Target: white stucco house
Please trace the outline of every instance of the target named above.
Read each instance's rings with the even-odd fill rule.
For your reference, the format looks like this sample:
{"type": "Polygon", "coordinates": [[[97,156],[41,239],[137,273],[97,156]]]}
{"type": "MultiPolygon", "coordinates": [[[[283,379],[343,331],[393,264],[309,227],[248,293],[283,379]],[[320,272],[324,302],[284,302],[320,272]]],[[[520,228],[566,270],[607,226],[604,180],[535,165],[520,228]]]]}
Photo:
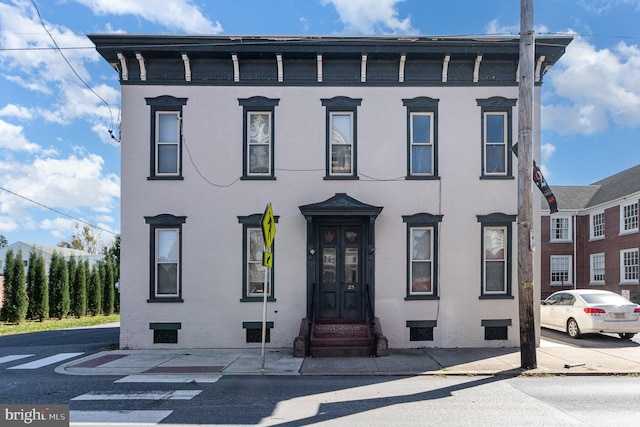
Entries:
{"type": "MultiPolygon", "coordinates": [[[[277,222],[267,308],[267,339],[271,347],[294,347],[296,354],[331,354],[322,348],[356,346],[355,342],[374,340],[367,352],[384,354],[385,348],[518,346],[519,336],[516,259],[517,159],[510,150],[517,140],[517,115],[519,42],[517,38],[461,37],[350,37],[188,36],[96,34],[89,37],[118,74],[122,89],[121,336],[121,348],[236,348],[260,346],[264,276],[261,216],[270,202],[277,222]],[[357,335],[361,323],[371,329],[362,336],[357,335]]],[[[540,89],[545,71],[560,59],[571,37],[538,37],[535,49],[536,71],[534,157],[539,160],[540,89]]],[[[539,231],[539,211],[535,211],[536,227],[539,231]]]]}

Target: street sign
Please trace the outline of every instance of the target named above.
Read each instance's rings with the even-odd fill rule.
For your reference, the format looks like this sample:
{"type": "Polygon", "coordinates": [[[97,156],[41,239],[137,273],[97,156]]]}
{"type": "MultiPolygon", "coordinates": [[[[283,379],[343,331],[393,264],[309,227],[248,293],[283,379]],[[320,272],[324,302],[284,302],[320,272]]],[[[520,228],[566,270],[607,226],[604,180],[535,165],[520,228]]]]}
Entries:
{"type": "Polygon", "coordinates": [[[263,266],[272,268],[273,266],[273,254],[270,252],[264,251],[263,254],[263,266]]]}
{"type": "Polygon", "coordinates": [[[268,252],[270,251],[273,243],[276,230],[275,219],[273,214],[271,202],[267,206],[262,218],[262,229],[265,246],[268,252]]]}

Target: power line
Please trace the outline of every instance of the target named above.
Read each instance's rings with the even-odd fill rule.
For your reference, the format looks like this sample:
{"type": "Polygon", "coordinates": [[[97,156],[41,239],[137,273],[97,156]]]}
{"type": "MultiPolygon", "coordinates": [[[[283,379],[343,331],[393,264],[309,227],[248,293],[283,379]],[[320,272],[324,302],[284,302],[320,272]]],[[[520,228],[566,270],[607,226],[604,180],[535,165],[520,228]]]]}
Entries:
{"type": "Polygon", "coordinates": [[[12,191],[0,186],[0,190],[2,190],[20,198],[44,208],[52,211],[56,213],[67,217],[84,224],[94,228],[105,232],[114,235],[119,234],[109,230],[108,230],[86,221],[70,215],[55,209],[33,200],[12,191]]]}
{"type": "Polygon", "coordinates": [[[98,98],[105,104],[108,109],[110,116],[111,122],[110,126],[109,133],[114,140],[119,141],[119,138],[114,137],[112,128],[114,123],[113,114],[109,104],[91,87],[88,84],[79,74],[72,65],[66,57],[58,45],[55,39],[46,27],[42,18],[39,10],[35,2],[35,0],[31,0],[39,19],[41,25],[53,43],[56,49],[60,54],[64,60],[78,79],[98,98]]]}

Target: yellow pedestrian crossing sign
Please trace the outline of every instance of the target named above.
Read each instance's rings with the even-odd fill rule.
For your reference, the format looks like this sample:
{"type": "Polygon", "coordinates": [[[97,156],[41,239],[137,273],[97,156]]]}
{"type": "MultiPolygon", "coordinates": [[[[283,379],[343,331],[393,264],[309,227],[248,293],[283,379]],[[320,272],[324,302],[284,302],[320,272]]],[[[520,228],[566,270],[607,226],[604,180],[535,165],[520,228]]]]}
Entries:
{"type": "Polygon", "coordinates": [[[273,267],[273,254],[270,252],[264,251],[263,254],[263,266],[268,267],[273,267]]]}
{"type": "Polygon", "coordinates": [[[276,229],[275,223],[275,219],[273,214],[272,207],[271,203],[269,203],[266,208],[261,221],[264,241],[265,246],[267,251],[270,251],[274,240],[276,229]]]}

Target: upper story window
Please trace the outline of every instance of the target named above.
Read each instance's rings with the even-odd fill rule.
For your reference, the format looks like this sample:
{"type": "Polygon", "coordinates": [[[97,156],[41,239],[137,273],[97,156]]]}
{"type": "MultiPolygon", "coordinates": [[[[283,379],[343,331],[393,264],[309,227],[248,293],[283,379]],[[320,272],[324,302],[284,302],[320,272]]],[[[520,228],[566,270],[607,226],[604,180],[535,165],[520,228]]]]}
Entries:
{"type": "Polygon", "coordinates": [[[326,174],[325,179],[357,179],[357,108],[361,103],[361,99],[354,99],[346,97],[336,97],[329,99],[321,99],[322,105],[326,107],[326,174]]]}
{"type": "Polygon", "coordinates": [[[166,95],[154,98],[145,98],[147,103],[151,108],[151,114],[150,169],[149,179],[182,179],[182,111],[187,102],[187,98],[177,98],[166,95]]]}
{"type": "Polygon", "coordinates": [[[438,236],[438,224],[442,219],[442,215],[432,215],[425,212],[408,216],[403,216],[403,220],[407,225],[407,299],[434,299],[438,297],[438,284],[437,280],[438,262],[437,240],[438,236]]]}
{"type": "Polygon", "coordinates": [[[637,232],[638,230],[638,201],[620,206],[620,216],[621,220],[620,225],[620,233],[637,232]]]}
{"type": "Polygon", "coordinates": [[[239,99],[239,103],[243,108],[243,174],[242,179],[275,179],[274,168],[274,140],[275,108],[279,103],[279,99],[271,99],[263,97],[254,97],[246,99],[239,99]]]}
{"type": "Polygon", "coordinates": [[[496,213],[488,215],[477,215],[478,220],[481,224],[482,276],[481,299],[496,298],[512,298],[512,231],[512,223],[516,220],[516,215],[507,215],[500,213],[496,213]]]}
{"type": "Polygon", "coordinates": [[[594,213],[590,215],[590,239],[599,239],[605,237],[605,216],[604,212],[597,212],[599,213],[594,213]]]}
{"type": "Polygon", "coordinates": [[[438,174],[437,131],[437,108],[439,100],[426,97],[419,97],[412,99],[403,99],[403,105],[407,107],[407,121],[408,125],[407,134],[407,179],[426,179],[437,178],[438,174]]]}
{"type": "Polygon", "coordinates": [[[513,179],[511,150],[512,144],[512,107],[516,105],[516,100],[499,97],[493,97],[488,99],[477,99],[477,105],[481,107],[482,122],[482,155],[481,178],[486,179],[513,179]]]}
{"type": "Polygon", "coordinates": [[[186,217],[163,214],[152,217],[145,217],[146,223],[150,225],[150,296],[148,302],[182,302],[182,270],[181,266],[182,226],[186,221],[186,217]]]}
{"type": "Polygon", "coordinates": [[[551,242],[570,242],[572,238],[571,223],[570,217],[558,217],[554,216],[550,218],[550,231],[551,233],[550,238],[551,242]]]}

